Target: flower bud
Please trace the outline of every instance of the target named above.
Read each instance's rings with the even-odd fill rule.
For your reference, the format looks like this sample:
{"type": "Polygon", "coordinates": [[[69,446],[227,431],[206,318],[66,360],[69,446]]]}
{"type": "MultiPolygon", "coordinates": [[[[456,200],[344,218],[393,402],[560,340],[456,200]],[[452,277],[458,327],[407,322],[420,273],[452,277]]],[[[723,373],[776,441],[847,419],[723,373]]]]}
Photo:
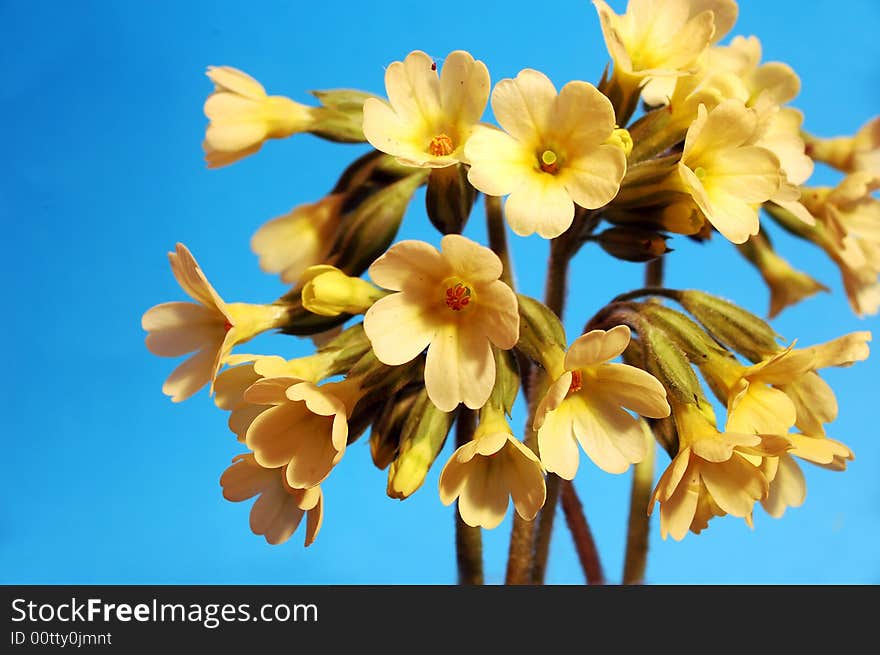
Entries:
{"type": "Polygon", "coordinates": [[[398,455],[389,468],[387,488],[387,496],[402,500],[411,495],[423,484],[429,470],[442,448],[455,417],[455,412],[447,413],[440,410],[430,401],[425,390],[420,390],[402,430],[398,455]]]}
{"type": "Polygon", "coordinates": [[[647,262],[672,251],[666,245],[666,236],[652,230],[629,226],[610,228],[595,236],[594,240],[609,254],[619,259],[635,262],[647,262]]]}
{"type": "Polygon", "coordinates": [[[432,169],[428,178],[426,197],[426,207],[428,216],[434,226],[443,234],[458,234],[462,232],[470,214],[476,198],[476,191],[467,178],[467,171],[460,163],[450,166],[432,169]]]}
{"type": "Polygon", "coordinates": [[[303,275],[302,304],[308,311],[323,316],[337,316],[341,314],[355,315],[364,313],[379,299],[387,294],[363,279],[349,276],[332,265],[319,265],[308,268],[303,275]]]}
{"type": "Polygon", "coordinates": [[[813,295],[821,291],[830,291],[827,287],[807,274],[792,267],[790,263],[775,252],[770,244],[761,233],[752,237],[744,244],[737,246],[740,253],[756,267],[770,290],[770,306],[768,317],[773,318],[785,308],[813,295]]]}
{"type": "Polygon", "coordinates": [[[862,126],[854,137],[844,136],[824,139],[804,134],[807,155],[813,159],[824,163],[846,173],[861,171],[880,174],[880,117],[875,117],[862,126]]]}
{"type": "Polygon", "coordinates": [[[639,314],[653,326],[661,330],[682,350],[693,363],[699,364],[713,355],[726,355],[727,351],[720,347],[705,330],[684,314],[660,303],[653,301],[639,304],[639,314]]]}
{"type": "Polygon", "coordinates": [[[405,422],[413,408],[419,394],[411,392],[397,394],[387,402],[373,423],[370,435],[370,448],[372,459],[376,467],[382,470],[388,467],[398,455],[402,433],[405,422]]]}
{"type": "Polygon", "coordinates": [[[629,157],[633,148],[633,140],[629,131],[624,128],[615,128],[611,135],[605,142],[608,145],[613,145],[622,149],[627,157],[629,157]]]}
{"type": "Polygon", "coordinates": [[[758,361],[778,351],[780,347],[777,343],[778,336],[768,324],[757,316],[728,301],[700,291],[687,290],[679,292],[678,299],[682,306],[698,320],[716,340],[753,361],[758,361]]]}
{"type": "Polygon", "coordinates": [[[563,361],[566,350],[566,338],[564,329],[558,317],[544,304],[528,296],[517,294],[520,319],[520,335],[516,348],[553,374],[561,374],[563,361]]]}
{"type": "Polygon", "coordinates": [[[387,250],[396,235],[408,205],[416,189],[423,184],[427,175],[427,171],[418,171],[380,189],[361,202],[351,213],[342,227],[333,250],[334,262],[341,270],[351,275],[360,275],[380,255],[387,250]]]}
{"type": "Polygon", "coordinates": [[[660,380],[666,389],[670,397],[681,403],[699,403],[704,400],[704,394],[694,371],[685,353],[665,331],[656,327],[646,320],[640,320],[638,328],[646,362],[646,370],[660,380]]]}
{"type": "Polygon", "coordinates": [[[331,141],[346,143],[357,143],[365,141],[363,130],[363,105],[366,99],[375,96],[371,94],[355,90],[345,89],[314,91],[310,92],[321,102],[322,107],[315,110],[313,124],[310,130],[312,134],[331,141]]]}

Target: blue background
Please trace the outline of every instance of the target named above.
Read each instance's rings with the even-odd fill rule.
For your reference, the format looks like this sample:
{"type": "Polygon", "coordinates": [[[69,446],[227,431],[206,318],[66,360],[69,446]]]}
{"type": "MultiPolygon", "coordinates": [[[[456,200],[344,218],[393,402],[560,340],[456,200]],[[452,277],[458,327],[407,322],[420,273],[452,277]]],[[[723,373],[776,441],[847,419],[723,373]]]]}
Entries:
{"type": "MultiPolygon", "coordinates": [[[[179,239],[190,247],[215,286],[228,301],[270,302],[286,290],[277,278],[261,273],[247,242],[261,223],[328,192],[341,168],[366,148],[327,143],[306,135],[267,144],[259,154],[222,170],[208,171],[202,162],[203,102],[212,87],[203,73],[207,64],[231,64],[256,76],[270,91],[306,102],[308,89],[355,87],[383,94],[383,66],[421,48],[439,59],[461,47],[487,63],[494,82],[530,66],[546,72],[558,86],[573,78],[597,82],[607,58],[594,10],[586,0],[545,3],[448,0],[444,3],[344,2],[2,2],[0,60],[5,156],[0,194],[5,250],[0,266],[5,280],[2,334],[7,372],[3,377],[2,411],[6,443],[0,523],[0,583],[454,583],[453,508],[441,506],[436,490],[440,466],[452,451],[450,442],[422,489],[404,503],[385,497],[385,473],[372,466],[366,439],[354,445],[325,485],[325,528],[312,548],[302,549],[302,531],[281,547],[271,547],[247,529],[249,505],[224,502],[217,479],[240,447],[205,392],[175,406],[160,391],[175,362],[151,356],[144,347],[139,316],[154,303],[184,299],[168,268],[166,253],[179,239]]],[[[845,474],[806,466],[808,501],[776,521],[757,509],[754,532],[734,518],[717,519],[703,535],[662,542],[654,516],[647,579],[653,583],[875,583],[880,581],[880,485],[876,411],[880,356],[870,361],[823,374],[836,390],[842,411],[828,433],[850,445],[858,457],[845,474]]],[[[743,1],[735,34],[760,35],[766,59],[786,60],[800,73],[804,87],[794,105],[806,111],[806,129],[823,136],[852,133],[878,110],[880,5],[875,1],[743,1]]],[[[879,320],[854,318],[847,305],[837,271],[818,250],[771,231],[781,252],[833,289],[784,312],[774,324],[781,334],[810,345],[853,330],[876,329],[879,320]]],[[[704,247],[678,238],[667,269],[670,287],[697,286],[764,313],[769,296],[757,274],[720,237],[704,247]]],[[[595,533],[609,581],[620,580],[630,477],[603,474],[584,457],[576,483],[595,533]]],[[[613,295],[640,285],[643,266],[619,262],[588,246],[573,264],[568,334],[613,295]]],[[[540,296],[547,244],[536,237],[513,241],[520,290],[540,296]]],[[[560,514],[547,581],[578,584],[582,577],[560,514]]],[[[511,513],[502,525],[485,535],[487,581],[503,581],[511,513]]],[[[309,344],[275,335],[259,338],[242,350],[300,356],[309,344]]],[[[401,235],[437,242],[423,214],[423,191],[416,198],[401,235]]],[[[833,184],[838,175],[818,167],[812,184],[833,184]]],[[[467,234],[483,239],[478,212],[467,234]]]]}

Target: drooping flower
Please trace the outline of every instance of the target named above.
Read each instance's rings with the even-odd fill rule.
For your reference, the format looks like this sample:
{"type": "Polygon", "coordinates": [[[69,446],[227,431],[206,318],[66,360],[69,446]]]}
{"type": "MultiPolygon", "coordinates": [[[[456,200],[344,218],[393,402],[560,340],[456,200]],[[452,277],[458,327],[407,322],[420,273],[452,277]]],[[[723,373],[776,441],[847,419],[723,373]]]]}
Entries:
{"type": "Polygon", "coordinates": [[[578,81],[568,82],[558,94],[552,83],[543,73],[525,68],[516,78],[499,81],[492,93],[492,107],[496,118],[505,132],[485,126],[477,126],[464,149],[471,167],[467,177],[475,188],[489,195],[501,196],[510,194],[505,204],[507,220],[515,233],[526,236],[536,232],[544,238],[556,238],[572,224],[576,204],[587,209],[602,207],[615,197],[626,169],[626,156],[619,140],[612,138],[616,127],[613,108],[609,100],[591,84],[578,81]]]}
{"type": "Polygon", "coordinates": [[[509,426],[501,413],[493,408],[484,412],[472,441],[458,448],[443,468],[439,482],[441,500],[446,506],[458,499],[458,511],[466,525],[488,529],[496,528],[505,517],[510,497],[518,514],[525,520],[532,521],[545,502],[546,490],[543,473],[539,460],[530,449],[514,437],[509,426]]]}
{"type": "Polygon", "coordinates": [[[810,156],[839,170],[846,173],[864,172],[880,176],[880,117],[874,117],[860,128],[855,136],[844,136],[825,139],[807,136],[808,147],[810,156]]]}
{"type": "Polygon", "coordinates": [[[436,63],[423,51],[413,51],[401,62],[394,62],[386,68],[385,83],[389,103],[371,97],[364,104],[364,133],[367,139],[376,149],[396,157],[402,164],[416,167],[439,168],[450,166],[463,161],[463,147],[484,112],[490,89],[490,75],[485,65],[464,51],[453,51],[446,59],[438,75],[436,63]]]}
{"type": "Polygon", "coordinates": [[[340,221],[340,213],[346,194],[331,194],[316,202],[298,206],[289,213],[268,221],[255,232],[251,240],[251,248],[258,256],[261,269],[266,272],[280,274],[281,281],[287,284],[296,284],[307,267],[327,262],[340,221]]]}
{"type": "Polygon", "coordinates": [[[169,302],[152,307],[142,316],[142,327],[149,332],[146,338],[146,347],[154,354],[165,357],[176,357],[192,352],[196,353],[174,370],[163,386],[163,392],[177,402],[187,399],[208,383],[212,384],[222,363],[234,346],[245,342],[259,334],[281,326],[288,312],[282,304],[264,305],[224,302],[207,279],[189,250],[178,242],[175,253],[169,253],[172,272],[183,290],[197,302],[169,302]]]}
{"type": "Polygon", "coordinates": [[[294,489],[309,489],[322,483],[344,454],[348,435],[348,417],[362,394],[358,381],[352,378],[319,386],[290,377],[275,377],[258,380],[245,391],[244,398],[247,403],[271,406],[256,417],[247,429],[245,442],[254,453],[257,464],[267,468],[285,467],[286,483],[294,489]]]}
{"type": "Polygon", "coordinates": [[[227,165],[258,151],[266,139],[286,137],[296,133],[307,131],[313,125],[315,108],[303,105],[283,96],[268,96],[263,86],[246,73],[228,66],[211,66],[206,73],[215,85],[215,90],[204,103],[204,112],[210,122],[206,130],[204,146],[209,167],[214,168],[227,165]]]}
{"type": "Polygon", "coordinates": [[[259,496],[251,508],[250,517],[250,527],[254,534],[264,536],[268,544],[278,545],[287,541],[301,523],[303,516],[307,517],[305,540],[306,547],[312,544],[319,533],[323,518],[323,496],[320,486],[307,489],[294,489],[286,484],[284,471],[280,468],[266,468],[259,465],[252,454],[237,456],[220,478],[224,498],[233,502],[241,502],[259,496]]]}
{"type": "Polygon", "coordinates": [[[801,459],[837,471],[845,470],[847,463],[855,458],[852,452],[844,443],[825,437],[816,437],[803,434],[787,434],[787,438],[792,444],[792,449],[775,457],[768,457],[763,459],[761,466],[765,476],[770,482],[768,497],[760,501],[766,512],[777,519],[783,515],[787,507],[800,507],[806,498],[806,484],[804,476],[795,458],[801,459]]]}
{"type": "Polygon", "coordinates": [[[610,473],[621,473],[644,458],[646,443],[638,421],[624,407],[646,417],[659,418],[668,416],[670,410],[663,385],[647,372],[629,365],[610,362],[623,352],[629,343],[631,334],[627,326],[617,326],[608,331],[594,330],[580,337],[571,345],[558,372],[552,372],[554,380],[537,408],[534,425],[537,432],[540,459],[546,470],[569,480],[574,478],[579,465],[578,442],[597,466],[610,473]]]}
{"type": "Polygon", "coordinates": [[[727,514],[751,520],[754,503],[767,498],[770,483],[759,466],[752,463],[755,458],[776,457],[790,448],[790,442],[783,437],[733,433],[720,433],[712,421],[696,405],[673,402],[673,413],[679,438],[679,451],[661,477],[652,495],[648,510],[651,514],[656,503],[660,502],[660,520],[661,534],[664,539],[670,535],[677,541],[682,540],[689,530],[700,532],[712,517],[727,514]]]}
{"type": "Polygon", "coordinates": [[[406,241],[395,244],[369,267],[370,278],[379,286],[395,292],[376,302],[365,314],[364,328],[377,358],[385,364],[395,366],[411,361],[428,347],[424,381],[430,399],[442,411],[452,411],[460,402],[473,409],[483,407],[495,383],[495,362],[491,346],[506,350],[515,346],[519,335],[519,319],[516,296],[508,285],[500,281],[502,262],[494,252],[460,235],[446,235],[441,242],[441,251],[422,241],[406,241]]]}
{"type": "Polygon", "coordinates": [[[743,243],[759,230],[759,205],[773,197],[779,190],[783,182],[778,158],[768,150],[751,144],[758,126],[756,113],[737,100],[728,100],[708,112],[701,106],[697,118],[687,132],[682,157],[678,167],[681,182],[710,223],[724,236],[734,243],[743,243]]]}

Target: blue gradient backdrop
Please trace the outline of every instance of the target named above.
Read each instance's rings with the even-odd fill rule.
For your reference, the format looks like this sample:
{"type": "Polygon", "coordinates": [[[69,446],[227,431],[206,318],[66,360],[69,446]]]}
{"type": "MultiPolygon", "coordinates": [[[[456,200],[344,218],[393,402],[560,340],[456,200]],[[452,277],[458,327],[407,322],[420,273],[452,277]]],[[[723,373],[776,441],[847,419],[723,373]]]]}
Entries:
{"type": "MultiPolygon", "coordinates": [[[[1,330],[8,373],[3,376],[2,411],[6,444],[0,512],[0,583],[454,583],[453,530],[453,509],[441,505],[436,492],[439,464],[415,496],[402,503],[385,497],[385,472],[374,469],[365,439],[354,445],[325,485],[327,519],[315,545],[303,550],[300,532],[282,547],[271,547],[247,529],[249,505],[224,502],[217,479],[240,448],[205,392],[175,406],[159,390],[174,363],[148,354],[139,316],[154,303],[184,298],[169,270],[165,253],[179,240],[188,245],[226,300],[271,301],[285,290],[276,278],[261,273],[247,243],[261,223],[328,192],[341,168],[365,148],[330,144],[308,136],[268,144],[259,155],[222,170],[208,171],[202,163],[203,100],[212,87],[203,73],[207,64],[230,64],[252,73],[271,90],[306,102],[308,89],[355,87],[383,94],[383,66],[420,48],[440,59],[453,49],[465,48],[487,63],[495,82],[529,66],[546,72],[559,86],[572,79],[598,80],[607,59],[594,10],[586,0],[545,3],[448,0],[444,2],[55,2],[0,2],[4,169],[0,184],[0,207],[6,244],[0,264],[6,284],[1,330]]],[[[718,519],[705,534],[663,543],[653,521],[647,581],[654,583],[875,583],[880,581],[880,475],[880,445],[876,423],[880,355],[867,362],[825,375],[838,394],[841,416],[828,432],[853,447],[858,457],[845,474],[807,467],[808,501],[778,521],[757,510],[754,532],[734,518],[718,519]]],[[[852,132],[878,111],[880,5],[876,1],[818,2],[743,0],[735,34],[760,35],[767,59],[786,60],[801,74],[804,89],[794,104],[807,112],[806,129],[825,136],[852,132]]],[[[782,334],[808,345],[859,329],[877,329],[878,319],[858,320],[849,311],[835,268],[816,250],[773,231],[780,251],[833,289],[786,312],[774,324],[782,334]]],[[[704,247],[676,238],[667,281],[672,286],[700,286],[763,314],[769,297],[757,274],[720,238],[704,247]]],[[[620,580],[630,477],[604,474],[584,459],[577,482],[611,582],[620,580]]],[[[613,295],[641,284],[642,266],[615,261],[588,247],[573,265],[568,334],[613,295]]],[[[523,291],[540,296],[547,244],[535,237],[513,241],[523,291]]],[[[550,583],[577,583],[583,580],[563,521],[558,522],[548,576],[550,583]]],[[[511,515],[485,538],[487,581],[502,582],[511,515]]],[[[306,345],[291,338],[267,335],[247,349],[293,356],[306,353],[306,345]]],[[[437,241],[423,214],[421,192],[400,235],[437,241]]],[[[833,184],[837,174],[818,167],[812,183],[833,184]]],[[[474,218],[468,234],[482,239],[481,220],[474,218]]]]}

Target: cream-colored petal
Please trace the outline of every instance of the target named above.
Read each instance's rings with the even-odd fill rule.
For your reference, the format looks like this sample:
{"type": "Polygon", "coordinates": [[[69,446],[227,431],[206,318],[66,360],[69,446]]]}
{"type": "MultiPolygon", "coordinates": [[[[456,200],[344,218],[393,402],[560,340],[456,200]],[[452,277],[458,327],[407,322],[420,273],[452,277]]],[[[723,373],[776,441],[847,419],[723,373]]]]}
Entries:
{"type": "Polygon", "coordinates": [[[257,464],[269,468],[277,468],[287,465],[296,449],[296,442],[307,436],[301,428],[310,414],[303,403],[288,403],[272,407],[258,416],[247,431],[246,445],[253,450],[257,464]]]}
{"type": "Polygon", "coordinates": [[[763,434],[786,434],[796,421],[796,407],[786,394],[774,388],[758,383],[750,384],[747,391],[738,398],[737,402],[728,408],[729,413],[725,430],[733,432],[763,434]]]}
{"type": "Polygon", "coordinates": [[[653,418],[664,418],[670,415],[670,407],[666,399],[666,391],[662,384],[652,375],[638,368],[623,364],[606,363],[598,366],[594,371],[596,386],[595,391],[604,397],[643,416],[653,418]]]}
{"type": "Polygon", "coordinates": [[[425,242],[407,239],[394,245],[370,266],[369,274],[374,283],[383,288],[395,291],[407,290],[422,291],[427,287],[439,283],[445,278],[452,274],[452,269],[437,249],[425,242]]]}
{"type": "Polygon", "coordinates": [[[496,432],[495,433],[485,434],[472,442],[475,446],[474,451],[474,455],[489,456],[499,453],[507,444],[511,436],[508,432],[496,432]]]}
{"type": "Polygon", "coordinates": [[[436,337],[438,328],[425,303],[405,292],[388,295],[376,302],[366,313],[363,321],[365,332],[378,359],[388,365],[399,365],[410,361],[420,354],[436,337]]]}
{"type": "Polygon", "coordinates": [[[450,412],[461,402],[471,409],[480,409],[488,399],[495,382],[495,363],[489,340],[479,331],[453,323],[442,326],[438,329],[428,349],[425,370],[425,384],[429,398],[441,411],[450,412]]]}
{"type": "Polygon", "coordinates": [[[575,370],[610,361],[623,353],[630,341],[631,335],[630,328],[625,325],[618,325],[607,331],[603,330],[594,330],[581,336],[572,343],[565,357],[564,365],[567,370],[575,370]]]}
{"type": "Polygon", "coordinates": [[[703,183],[712,197],[716,188],[747,203],[761,203],[771,198],[780,187],[780,163],[777,157],[767,149],[756,146],[746,146],[724,151],[713,158],[713,166],[703,183]]]}
{"type": "Polygon", "coordinates": [[[670,535],[675,541],[681,541],[686,535],[692,524],[697,508],[700,493],[699,476],[697,471],[694,467],[686,480],[682,481],[676,488],[675,492],[665,502],[661,502],[660,515],[661,534],[663,539],[670,535]]]}
{"type": "Polygon", "coordinates": [[[563,404],[557,409],[547,414],[539,430],[537,439],[541,463],[548,472],[555,473],[560,477],[567,480],[573,479],[577,471],[579,463],[578,447],[573,432],[573,418],[568,408],[563,404]]]}
{"type": "Polygon", "coordinates": [[[323,521],[323,493],[319,494],[317,502],[313,508],[307,512],[307,522],[305,540],[304,544],[306,548],[313,543],[319,534],[323,521]]]}
{"type": "Polygon", "coordinates": [[[775,105],[783,105],[794,99],[800,93],[800,79],[793,69],[787,64],[780,62],[769,62],[760,66],[754,73],[751,80],[751,84],[756,91],[764,93],[775,105]]]}
{"type": "Polygon", "coordinates": [[[177,243],[175,252],[168,254],[173,274],[183,290],[195,300],[210,308],[216,308],[221,314],[225,309],[225,304],[209,282],[191,253],[185,245],[177,243]]]}
{"type": "Polygon", "coordinates": [[[281,377],[265,378],[257,380],[244,391],[243,398],[247,403],[259,405],[279,405],[288,404],[288,399],[286,393],[287,389],[292,386],[301,382],[301,379],[283,376],[281,377]]]}
{"type": "Polygon", "coordinates": [[[267,125],[264,120],[241,120],[233,122],[213,122],[206,128],[205,141],[211,149],[222,152],[236,152],[250,148],[266,139],[267,135],[267,125]]]}
{"type": "Polygon", "coordinates": [[[856,362],[863,361],[869,356],[870,350],[868,343],[873,339],[870,331],[859,331],[842,336],[825,343],[808,348],[814,354],[813,367],[819,369],[834,366],[849,366],[856,362]]]}
{"type": "Polygon", "coordinates": [[[618,193],[621,181],[626,171],[626,155],[620,147],[609,145],[601,145],[565,163],[559,177],[569,195],[578,205],[587,209],[596,209],[609,203],[618,193]]]}
{"type": "MultiPolygon", "coordinates": [[[[424,138],[424,128],[420,121],[414,124],[409,122],[383,101],[376,98],[369,98],[364,102],[363,113],[363,127],[364,135],[368,142],[377,149],[393,156],[411,158],[417,153],[415,145],[417,141],[424,138]]],[[[419,156],[426,159],[430,156],[426,151],[422,151],[419,156]]]]}
{"type": "Polygon", "coordinates": [[[513,192],[519,185],[521,180],[529,175],[536,162],[535,153],[511,136],[492,127],[478,125],[474,129],[464,148],[465,157],[470,164],[468,175],[469,182],[478,190],[489,195],[502,196],[513,192]]]}
{"type": "Polygon", "coordinates": [[[802,505],[806,496],[806,485],[803,473],[798,465],[790,455],[785,454],[778,458],[778,468],[769,488],[768,496],[762,501],[762,505],[767,513],[776,518],[780,518],[784,513],[787,507],[798,507],[802,505]]]}
{"type": "Polygon", "coordinates": [[[304,401],[310,411],[321,416],[333,416],[340,413],[345,414],[345,406],[340,399],[332,394],[332,383],[321,387],[309,382],[301,382],[285,389],[287,398],[293,401],[304,401]]]}
{"type": "Polygon", "coordinates": [[[544,396],[539,403],[535,413],[535,418],[533,424],[533,430],[540,430],[546,416],[550,412],[558,408],[566,397],[570,389],[573,376],[570,371],[566,371],[556,380],[551,384],[544,396]]]}
{"type": "Polygon", "coordinates": [[[734,516],[745,517],[751,513],[755,501],[763,498],[767,494],[768,484],[766,480],[759,470],[737,454],[724,463],[714,463],[706,462],[700,469],[702,479],[713,499],[721,509],[734,516]]]}
{"type": "Polygon", "coordinates": [[[220,347],[220,343],[215,343],[205,347],[179,365],[166,380],[162,388],[163,393],[171,397],[172,402],[180,402],[189,398],[210,382],[214,374],[217,349],[220,347]]]}
{"type": "Polygon", "coordinates": [[[580,157],[594,150],[610,136],[615,127],[615,115],[613,106],[608,98],[593,85],[583,81],[572,81],[563,86],[553,105],[550,116],[548,137],[550,141],[565,144],[567,157],[580,157]]]}
{"type": "Polygon", "coordinates": [[[700,207],[708,220],[723,236],[733,243],[737,244],[744,243],[759,231],[759,215],[757,207],[744,202],[738,197],[725,192],[719,189],[714,189],[711,193],[711,204],[707,207],[700,207]]]}
{"type": "Polygon", "coordinates": [[[205,152],[205,161],[209,169],[214,169],[224,167],[232,164],[248,156],[257,152],[261,149],[263,142],[259,142],[246,149],[233,152],[225,152],[213,149],[205,140],[202,145],[205,152]]]}
{"type": "Polygon", "coordinates": [[[492,250],[458,234],[451,234],[443,237],[441,241],[441,248],[443,256],[452,268],[454,274],[472,284],[488,283],[499,279],[503,269],[501,260],[492,250]]]}
{"type": "Polygon", "coordinates": [[[443,467],[439,480],[439,493],[441,501],[444,505],[449,505],[461,494],[469,472],[474,468],[471,464],[472,455],[464,461],[460,460],[459,455],[463,449],[468,448],[470,444],[465,444],[456,450],[443,467]]]}
{"type": "Polygon", "coordinates": [[[393,110],[408,124],[429,126],[435,123],[441,114],[440,85],[435,63],[427,54],[421,51],[413,51],[401,62],[394,62],[387,67],[385,75],[386,91],[393,110]]]}
{"type": "Polygon", "coordinates": [[[257,381],[261,377],[255,372],[252,364],[246,364],[226,369],[217,376],[214,387],[215,391],[214,402],[218,408],[231,411],[245,404],[244,397],[245,390],[257,381]]]}
{"type": "MultiPolygon", "coordinates": [[[[644,458],[646,445],[640,425],[630,414],[612,404],[592,397],[588,402],[577,403],[572,411],[575,436],[586,453],[595,464],[608,473],[621,473],[626,471],[632,463],[637,463],[644,458]]],[[[569,399],[573,404],[582,399],[579,394],[569,399]]]]}
{"type": "Polygon", "coordinates": [[[244,405],[232,411],[227,422],[228,427],[237,437],[238,441],[245,442],[247,431],[256,417],[269,408],[269,406],[261,405],[244,405]]]}
{"type": "Polygon", "coordinates": [[[286,542],[298,527],[305,513],[297,507],[293,498],[287,493],[280,483],[267,488],[263,495],[255,502],[250,515],[250,523],[252,531],[256,534],[262,534],[268,543],[272,545],[278,545],[286,542]]]}
{"type": "Polygon", "coordinates": [[[491,88],[489,71],[483,62],[477,61],[467,52],[459,50],[450,53],[443,63],[440,73],[440,101],[444,116],[454,123],[470,126],[479,121],[487,105],[491,88]]]}
{"type": "Polygon", "coordinates": [[[698,116],[687,132],[682,158],[682,162],[689,166],[694,161],[694,167],[699,166],[703,158],[717,152],[738,147],[750,140],[754,134],[757,126],[757,116],[754,111],[747,108],[741,100],[731,99],[718,104],[710,113],[702,105],[698,112],[698,116]]]}
{"type": "Polygon", "coordinates": [[[217,86],[227,90],[255,100],[264,99],[267,95],[263,86],[255,79],[243,71],[227,66],[208,66],[206,74],[217,86]]]}
{"type": "Polygon", "coordinates": [[[279,469],[270,469],[259,466],[254,459],[252,453],[235,457],[232,464],[222,474],[220,480],[224,498],[233,502],[239,502],[244,501],[260,493],[273,484],[280,483],[281,473],[279,469]]]}
{"type": "Polygon", "coordinates": [[[718,463],[727,461],[732,457],[735,444],[720,434],[713,436],[696,440],[691,444],[691,448],[694,454],[707,462],[718,463]]]}
{"type": "Polygon", "coordinates": [[[509,502],[509,492],[505,485],[505,477],[483,458],[480,466],[472,468],[463,487],[458,506],[462,519],[467,525],[492,529],[501,523],[506,513],[509,502]]]}
{"type": "Polygon", "coordinates": [[[736,22],[738,15],[738,6],[736,0],[689,0],[691,16],[697,15],[704,11],[709,10],[713,12],[713,16],[714,32],[712,36],[712,42],[716,43],[725,37],[733,27],[736,22]]]}
{"type": "Polygon", "coordinates": [[[793,383],[778,387],[792,400],[796,408],[796,426],[806,434],[824,434],[823,424],[833,422],[838,414],[838,404],[834,393],[830,386],[815,372],[809,372],[793,383]]]}
{"type": "Polygon", "coordinates": [[[477,302],[471,323],[476,328],[497,347],[506,350],[513,348],[518,341],[520,320],[516,295],[506,283],[499,281],[495,281],[480,287],[477,291],[477,302]]]}
{"type": "Polygon", "coordinates": [[[532,171],[520,180],[520,185],[510,195],[505,203],[506,218],[512,230],[519,236],[528,236],[536,232],[542,237],[547,239],[556,238],[571,226],[574,216],[574,204],[565,187],[562,179],[547,173],[532,171]]]}
{"type": "Polygon", "coordinates": [[[214,309],[198,304],[186,302],[169,302],[152,307],[142,316],[142,327],[149,332],[145,341],[148,350],[153,354],[166,357],[176,357],[197,350],[222,339],[225,332],[223,320],[214,309]]]}
{"type": "Polygon", "coordinates": [[[662,503],[670,498],[684,478],[691,461],[691,452],[690,448],[685,448],[676,455],[662,475],[658,483],[654,494],[662,503]]]}
{"type": "Polygon", "coordinates": [[[526,146],[539,144],[550,127],[550,119],[557,96],[556,89],[548,77],[541,72],[531,69],[524,69],[513,79],[504,79],[497,83],[491,95],[491,104],[495,118],[503,129],[526,146]]]}
{"type": "Polygon", "coordinates": [[[502,471],[505,477],[505,485],[509,490],[517,513],[525,520],[533,520],[544,504],[546,497],[546,489],[543,472],[540,463],[532,452],[515,438],[508,437],[508,444],[503,452],[505,459],[502,471]]]}
{"type": "MultiPolygon", "coordinates": [[[[307,489],[318,485],[324,481],[344,454],[344,450],[338,450],[331,436],[333,419],[310,414],[298,427],[296,435],[291,430],[287,435],[291,442],[289,446],[290,459],[286,469],[286,483],[297,489],[307,489]]],[[[248,437],[252,434],[249,430],[248,437]]]]}

